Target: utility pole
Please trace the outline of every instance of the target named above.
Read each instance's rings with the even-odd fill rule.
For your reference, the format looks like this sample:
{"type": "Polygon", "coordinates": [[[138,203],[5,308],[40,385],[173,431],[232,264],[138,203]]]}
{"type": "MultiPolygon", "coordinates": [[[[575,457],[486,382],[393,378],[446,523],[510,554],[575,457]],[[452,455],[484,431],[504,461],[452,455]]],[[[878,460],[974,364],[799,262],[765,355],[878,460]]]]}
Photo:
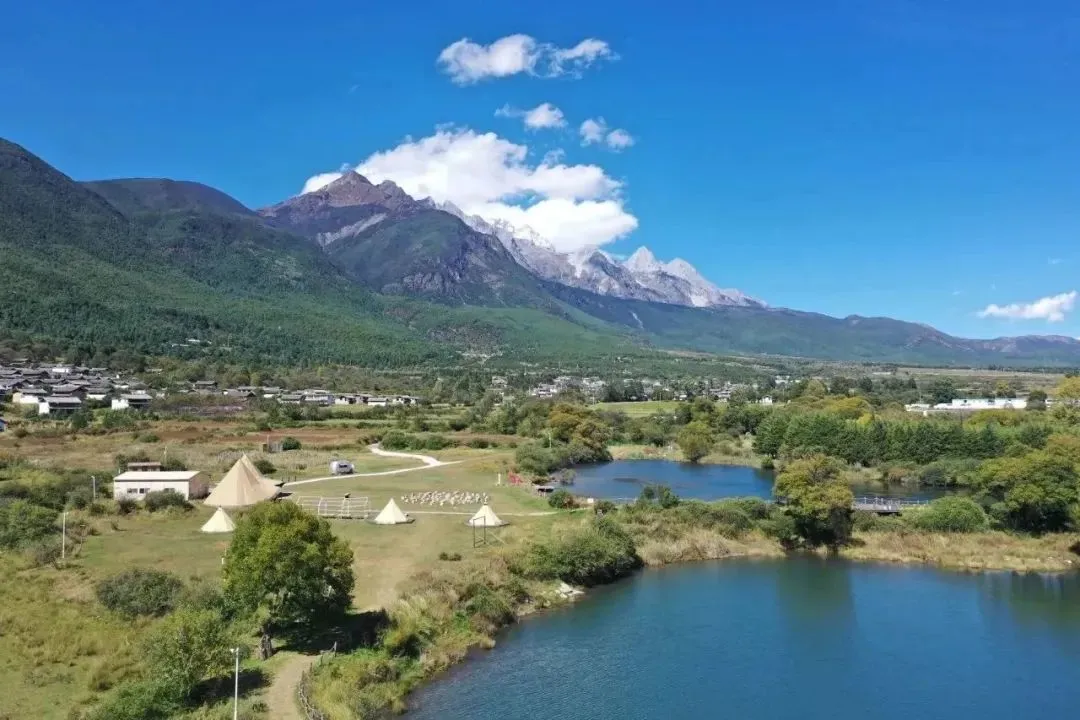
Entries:
{"type": "Polygon", "coordinates": [[[92,500],[96,502],[96,476],[91,475],[92,483],[92,500]]]}
{"type": "Polygon", "coordinates": [[[234,647],[230,649],[234,655],[235,661],[234,699],[233,720],[238,720],[239,676],[240,647],[234,647]]]}
{"type": "Polygon", "coordinates": [[[66,519],[67,511],[62,512],[62,537],[61,554],[61,558],[63,561],[66,557],[66,519]]]}

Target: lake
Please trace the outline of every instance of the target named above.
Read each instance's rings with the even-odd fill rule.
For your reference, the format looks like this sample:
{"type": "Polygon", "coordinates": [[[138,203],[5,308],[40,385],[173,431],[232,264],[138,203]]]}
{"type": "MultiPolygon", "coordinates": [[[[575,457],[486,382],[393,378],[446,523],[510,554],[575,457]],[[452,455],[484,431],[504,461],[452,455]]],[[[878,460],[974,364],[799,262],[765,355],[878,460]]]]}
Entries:
{"type": "MultiPolygon", "coordinates": [[[[753,496],[772,499],[774,476],[773,472],[745,466],[731,465],[682,463],[666,460],[620,460],[611,462],[576,466],[574,484],[568,487],[575,495],[605,499],[636,498],[646,484],[666,484],[680,497],[710,500],[728,497],[753,496]]],[[[871,495],[919,499],[933,499],[949,492],[945,489],[874,485],[852,487],[857,495],[871,495]]]]}
{"type": "Polygon", "coordinates": [[[410,720],[549,719],[633,720],[701,718],[826,720],[999,720],[1075,717],[1080,699],[1080,576],[1046,576],[1005,573],[959,574],[922,567],[889,566],[810,558],[771,561],[730,560],[648,570],[627,581],[595,591],[573,607],[528,618],[501,636],[494,651],[482,652],[411,698],[410,720]]]}

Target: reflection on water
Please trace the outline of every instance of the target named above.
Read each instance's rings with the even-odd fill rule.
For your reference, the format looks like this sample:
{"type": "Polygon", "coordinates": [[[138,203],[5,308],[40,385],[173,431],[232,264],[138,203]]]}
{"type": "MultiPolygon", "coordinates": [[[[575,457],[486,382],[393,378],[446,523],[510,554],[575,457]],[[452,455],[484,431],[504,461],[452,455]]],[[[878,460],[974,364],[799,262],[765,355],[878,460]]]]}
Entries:
{"type": "Polygon", "coordinates": [[[1003,720],[1074,717],[1080,690],[1080,576],[949,573],[928,568],[857,564],[831,559],[797,557],[779,561],[730,561],[694,564],[647,571],[624,583],[592,593],[579,606],[527,620],[503,636],[494,650],[455,670],[414,697],[412,719],[465,720],[475,718],[632,720],[710,718],[939,720],[1003,720]]]}
{"type": "MultiPolygon", "coordinates": [[[[754,496],[771,500],[773,493],[774,473],[746,466],[682,463],[665,460],[624,460],[605,463],[578,466],[572,491],[579,496],[612,499],[636,499],[644,485],[663,484],[672,488],[680,497],[707,500],[731,497],[754,496]]],[[[932,499],[951,492],[941,488],[923,488],[898,485],[867,484],[853,487],[855,494],[916,499],[932,499]]]]}

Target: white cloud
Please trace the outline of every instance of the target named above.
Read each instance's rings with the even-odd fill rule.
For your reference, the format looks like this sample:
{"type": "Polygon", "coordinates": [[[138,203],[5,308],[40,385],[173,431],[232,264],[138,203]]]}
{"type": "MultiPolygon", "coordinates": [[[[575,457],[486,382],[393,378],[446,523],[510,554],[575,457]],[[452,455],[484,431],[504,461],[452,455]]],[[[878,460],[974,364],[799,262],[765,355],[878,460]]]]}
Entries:
{"type": "Polygon", "coordinates": [[[609,148],[618,151],[630,147],[635,143],[635,139],[626,131],[622,129],[617,129],[610,132],[605,139],[609,148]]]}
{"type": "Polygon", "coordinates": [[[583,121],[579,128],[579,132],[581,136],[583,145],[588,145],[601,142],[607,130],[607,126],[604,119],[601,117],[596,119],[590,118],[583,121]]]}
{"type": "Polygon", "coordinates": [[[300,194],[304,194],[318,190],[343,176],[344,170],[337,172],[331,172],[319,174],[312,177],[306,181],[300,194]]]}
{"type": "Polygon", "coordinates": [[[1058,265],[1062,263],[1062,259],[1060,258],[1049,258],[1048,260],[1048,264],[1051,265],[1058,265]]]}
{"type": "Polygon", "coordinates": [[[1060,322],[1064,320],[1067,313],[1073,310],[1078,294],[1076,290],[1042,298],[1030,303],[1017,303],[1001,306],[994,304],[989,305],[977,314],[981,318],[994,317],[1022,320],[1044,319],[1050,322],[1060,322]]]}
{"type": "Polygon", "coordinates": [[[567,123],[564,114],[561,110],[550,103],[545,102],[530,110],[522,110],[506,105],[496,111],[495,115],[502,117],[522,117],[525,127],[532,130],[558,128],[565,127],[567,123]]]}
{"type": "Polygon", "coordinates": [[[609,131],[607,123],[603,117],[585,119],[579,127],[579,132],[583,146],[601,143],[605,143],[611,150],[620,151],[629,147],[635,143],[635,139],[625,129],[614,129],[609,131]]]}
{"type": "Polygon", "coordinates": [[[505,77],[522,73],[540,77],[579,76],[583,70],[600,60],[616,60],[617,56],[605,41],[591,38],[582,41],[572,48],[561,48],[549,43],[541,43],[528,35],[516,34],[501,38],[485,46],[463,38],[444,48],[438,57],[437,64],[456,83],[462,85],[475,83],[487,78],[505,77]]]}
{"type": "MultiPolygon", "coordinates": [[[[493,134],[443,127],[430,136],[416,140],[407,138],[395,148],[373,154],[354,169],[376,183],[390,179],[415,198],[431,197],[438,202],[452,202],[468,214],[476,214],[488,220],[503,220],[517,227],[530,227],[562,251],[607,244],[635,230],[639,221],[625,209],[621,182],[610,177],[597,165],[566,165],[561,154],[549,153],[537,164],[528,162],[529,149],[493,134]]],[[[341,176],[338,172],[313,176],[304,186],[304,192],[311,192],[341,176]]]]}

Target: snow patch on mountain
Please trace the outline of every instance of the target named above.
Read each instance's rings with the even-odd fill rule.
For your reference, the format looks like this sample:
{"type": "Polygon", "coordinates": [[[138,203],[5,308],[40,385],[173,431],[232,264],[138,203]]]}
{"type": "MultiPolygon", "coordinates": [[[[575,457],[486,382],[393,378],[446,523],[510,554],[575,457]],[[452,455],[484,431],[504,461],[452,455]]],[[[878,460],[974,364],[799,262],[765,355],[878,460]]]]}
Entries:
{"type": "Polygon", "coordinates": [[[708,281],[690,263],[678,258],[666,263],[657,259],[649,249],[641,247],[623,262],[598,248],[587,248],[569,253],[561,253],[531,228],[515,227],[503,221],[490,222],[479,216],[467,214],[452,203],[438,203],[429,198],[421,201],[428,206],[453,214],[474,230],[497,238],[520,264],[545,279],[609,296],[697,307],[735,306],[766,307],[764,303],[736,289],[722,289],[708,281]]]}

